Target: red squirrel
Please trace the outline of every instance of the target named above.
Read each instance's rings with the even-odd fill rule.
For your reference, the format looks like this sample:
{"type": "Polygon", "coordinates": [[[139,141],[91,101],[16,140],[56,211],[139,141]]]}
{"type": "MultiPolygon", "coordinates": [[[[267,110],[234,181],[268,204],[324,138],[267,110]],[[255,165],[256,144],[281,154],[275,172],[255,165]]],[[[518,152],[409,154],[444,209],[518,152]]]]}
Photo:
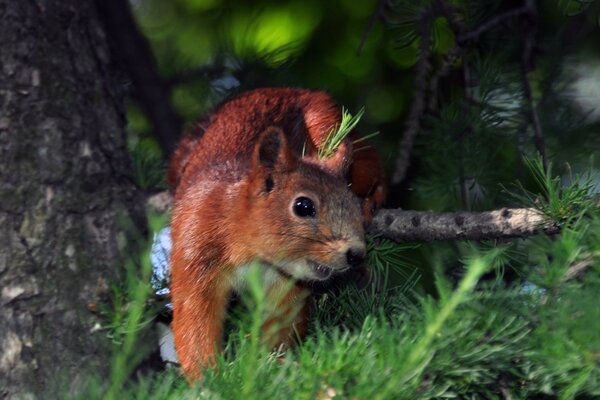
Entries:
{"type": "Polygon", "coordinates": [[[200,379],[203,368],[213,364],[215,355],[220,351],[224,317],[230,294],[244,289],[245,274],[255,259],[261,263],[263,283],[276,311],[263,326],[264,342],[270,346],[291,343],[295,337],[302,336],[307,329],[309,285],[302,282],[324,282],[344,272],[364,265],[366,254],[364,223],[383,200],[382,167],[372,148],[353,158],[352,141],[347,137],[329,159],[319,159],[317,152],[329,133],[341,122],[341,110],[325,92],[286,88],[263,88],[244,93],[226,102],[205,118],[181,141],[172,158],[167,178],[174,196],[171,226],[172,243],[171,266],[172,325],[177,353],[183,371],[190,380],[200,379]]]}

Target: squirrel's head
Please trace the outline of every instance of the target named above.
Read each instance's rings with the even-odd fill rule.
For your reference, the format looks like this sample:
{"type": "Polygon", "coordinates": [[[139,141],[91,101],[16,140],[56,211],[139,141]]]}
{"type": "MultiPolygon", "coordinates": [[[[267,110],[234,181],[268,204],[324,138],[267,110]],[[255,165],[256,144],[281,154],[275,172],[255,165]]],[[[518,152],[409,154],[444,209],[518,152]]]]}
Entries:
{"type": "Polygon", "coordinates": [[[262,261],[274,266],[282,273],[299,280],[310,281],[324,281],[337,274],[355,268],[363,267],[366,255],[363,220],[358,198],[350,191],[344,177],[336,176],[312,163],[304,161],[292,151],[282,131],[277,128],[268,128],[260,137],[253,151],[247,192],[243,201],[247,202],[248,220],[252,222],[245,233],[246,243],[262,261]]]}

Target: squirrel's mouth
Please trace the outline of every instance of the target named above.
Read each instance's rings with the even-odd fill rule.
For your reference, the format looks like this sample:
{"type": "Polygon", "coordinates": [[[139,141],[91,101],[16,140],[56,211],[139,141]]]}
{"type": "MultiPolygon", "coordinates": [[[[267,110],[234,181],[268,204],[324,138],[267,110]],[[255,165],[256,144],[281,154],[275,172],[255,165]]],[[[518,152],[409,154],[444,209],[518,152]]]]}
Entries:
{"type": "Polygon", "coordinates": [[[318,281],[327,281],[334,275],[339,275],[350,268],[338,268],[309,259],[303,259],[296,262],[290,262],[272,263],[271,265],[275,266],[280,273],[287,277],[295,279],[299,281],[311,282],[318,281]]]}
{"type": "Polygon", "coordinates": [[[318,279],[324,280],[330,277],[333,273],[333,269],[330,267],[326,265],[321,264],[311,260],[307,260],[308,265],[310,266],[313,272],[318,279]]]}

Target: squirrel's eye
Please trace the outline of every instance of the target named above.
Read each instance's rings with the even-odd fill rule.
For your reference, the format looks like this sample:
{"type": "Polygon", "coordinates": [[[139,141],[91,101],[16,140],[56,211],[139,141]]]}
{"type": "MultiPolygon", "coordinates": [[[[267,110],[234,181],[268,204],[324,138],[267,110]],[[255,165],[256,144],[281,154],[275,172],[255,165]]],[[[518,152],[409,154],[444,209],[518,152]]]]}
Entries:
{"type": "Polygon", "coordinates": [[[300,217],[314,217],[316,213],[315,207],[313,202],[310,198],[304,197],[299,197],[294,200],[293,206],[293,210],[296,215],[300,217]]]}

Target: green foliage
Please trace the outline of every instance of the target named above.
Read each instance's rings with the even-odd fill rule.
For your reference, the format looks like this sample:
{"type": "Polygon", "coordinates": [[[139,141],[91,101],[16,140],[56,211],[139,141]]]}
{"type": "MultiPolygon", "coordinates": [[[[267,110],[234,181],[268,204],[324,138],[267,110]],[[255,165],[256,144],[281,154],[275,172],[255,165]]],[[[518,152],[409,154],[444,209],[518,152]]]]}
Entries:
{"type": "Polygon", "coordinates": [[[161,159],[160,152],[156,150],[154,144],[143,141],[139,141],[131,146],[129,151],[131,158],[133,170],[133,175],[135,183],[142,189],[159,188],[165,188],[165,179],[166,169],[161,159]]]}
{"type": "Polygon", "coordinates": [[[559,0],[558,5],[562,12],[568,15],[573,16],[585,11],[589,7],[597,0],[559,0]]]}
{"type": "Polygon", "coordinates": [[[159,188],[164,186],[165,167],[162,158],[162,151],[157,142],[156,138],[149,136],[150,127],[147,118],[142,114],[140,109],[130,104],[127,111],[127,118],[128,124],[127,135],[127,143],[132,165],[132,174],[133,180],[137,186],[143,189],[159,188]]]}
{"type": "Polygon", "coordinates": [[[396,243],[390,240],[378,238],[368,237],[367,239],[368,261],[369,266],[373,269],[375,273],[383,273],[392,269],[399,271],[402,269],[412,269],[411,261],[406,258],[405,253],[408,250],[417,248],[419,244],[409,243],[396,243]]]}
{"type": "Polygon", "coordinates": [[[552,176],[552,166],[550,163],[545,172],[541,157],[537,157],[533,159],[524,159],[540,192],[537,194],[527,190],[520,184],[518,185],[520,193],[511,194],[522,204],[539,209],[549,218],[554,221],[560,222],[587,211],[589,207],[595,206],[590,200],[589,195],[598,189],[592,183],[591,174],[587,173],[587,177],[579,176],[567,176],[569,184],[565,185],[561,182],[561,178],[552,176]]]}

